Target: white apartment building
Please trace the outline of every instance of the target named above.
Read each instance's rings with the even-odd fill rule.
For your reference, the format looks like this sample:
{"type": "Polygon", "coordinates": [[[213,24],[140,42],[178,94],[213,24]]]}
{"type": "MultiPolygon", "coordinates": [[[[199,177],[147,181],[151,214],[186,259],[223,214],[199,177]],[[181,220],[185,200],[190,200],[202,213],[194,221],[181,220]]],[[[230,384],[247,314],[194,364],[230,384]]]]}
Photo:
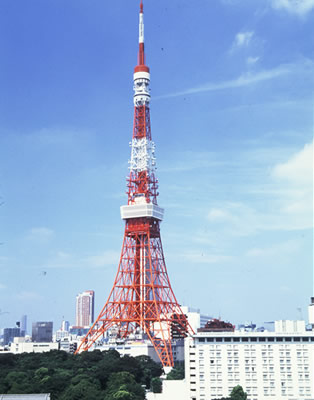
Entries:
{"type": "Polygon", "coordinates": [[[314,400],[314,331],[306,331],[304,322],[284,321],[278,321],[275,332],[200,332],[185,340],[185,373],[188,391],[190,400],[205,400],[218,399],[222,397],[228,397],[234,386],[241,385],[248,396],[248,400],[298,400],[303,399],[314,400]]]}

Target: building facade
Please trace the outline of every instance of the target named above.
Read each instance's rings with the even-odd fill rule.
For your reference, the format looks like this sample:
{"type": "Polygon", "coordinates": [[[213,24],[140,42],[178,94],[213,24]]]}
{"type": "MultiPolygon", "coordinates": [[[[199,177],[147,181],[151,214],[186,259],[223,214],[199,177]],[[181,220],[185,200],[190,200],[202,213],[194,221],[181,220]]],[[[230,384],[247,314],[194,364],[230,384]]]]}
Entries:
{"type": "Polygon", "coordinates": [[[13,342],[14,338],[20,336],[20,328],[16,327],[14,328],[4,328],[3,333],[3,345],[7,345],[13,342]]]}
{"type": "Polygon", "coordinates": [[[32,341],[35,342],[52,342],[53,326],[53,322],[34,322],[32,325],[32,341]]]}
{"type": "Polygon", "coordinates": [[[27,315],[22,315],[21,318],[20,322],[20,326],[21,336],[24,337],[27,333],[27,315]]]}
{"type": "Polygon", "coordinates": [[[205,400],[218,399],[222,397],[228,397],[234,386],[241,385],[248,395],[248,400],[285,400],[314,399],[314,331],[305,331],[305,324],[285,324],[281,321],[277,325],[279,332],[199,332],[195,335],[186,339],[185,350],[185,361],[187,388],[190,400],[205,400]],[[284,326],[290,326],[298,327],[299,331],[285,331],[284,326]]]}
{"type": "Polygon", "coordinates": [[[10,347],[10,352],[15,354],[30,353],[39,353],[48,352],[52,350],[60,350],[60,344],[55,342],[29,342],[25,341],[25,338],[15,338],[13,342],[10,347]]]}
{"type": "Polygon", "coordinates": [[[204,327],[208,320],[209,320],[213,317],[210,316],[205,314],[201,314],[200,309],[195,309],[188,306],[181,306],[182,311],[187,317],[188,321],[194,332],[195,332],[200,328],[204,327]]]}
{"type": "Polygon", "coordinates": [[[77,295],[76,300],[76,325],[77,327],[81,327],[90,326],[94,321],[94,300],[95,296],[94,291],[84,291],[84,292],[77,295]]]}

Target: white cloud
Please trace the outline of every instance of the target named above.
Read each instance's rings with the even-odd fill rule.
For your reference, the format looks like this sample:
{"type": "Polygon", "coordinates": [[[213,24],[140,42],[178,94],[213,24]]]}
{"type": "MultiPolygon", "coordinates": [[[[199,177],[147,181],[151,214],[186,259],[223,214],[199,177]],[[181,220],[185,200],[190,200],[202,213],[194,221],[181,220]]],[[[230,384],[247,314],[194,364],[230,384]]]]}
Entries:
{"type": "Polygon", "coordinates": [[[273,169],[272,174],[274,178],[283,180],[291,183],[298,186],[301,185],[313,185],[313,141],[312,143],[306,144],[303,149],[298,152],[291,157],[287,162],[276,165],[273,169]]]}
{"type": "MultiPolygon", "coordinates": [[[[259,231],[271,231],[280,230],[284,231],[310,229],[313,227],[313,143],[305,145],[303,149],[297,151],[284,162],[278,163],[273,165],[267,178],[259,178],[263,180],[255,183],[262,188],[261,195],[266,196],[265,204],[260,205],[258,209],[249,203],[229,202],[221,203],[219,207],[214,207],[210,209],[207,215],[207,219],[218,229],[223,230],[228,234],[239,236],[246,236],[259,231]],[[264,188],[270,187],[270,191],[264,188]]],[[[268,169],[265,164],[259,168],[268,169]]]]}
{"type": "Polygon", "coordinates": [[[276,165],[272,171],[272,177],[280,186],[282,193],[280,201],[280,211],[283,216],[295,221],[296,224],[309,228],[313,226],[313,141],[312,143],[306,144],[303,149],[293,155],[287,162],[276,165]]]}
{"type": "Polygon", "coordinates": [[[114,265],[118,266],[119,261],[120,257],[120,253],[110,250],[109,250],[97,255],[91,256],[86,258],[84,261],[88,267],[102,267],[110,265],[114,265]]]}
{"type": "Polygon", "coordinates": [[[223,221],[230,218],[230,214],[225,210],[217,209],[219,208],[212,208],[209,212],[207,218],[208,216],[209,221],[223,221]]]}
{"type": "Polygon", "coordinates": [[[30,230],[27,235],[27,239],[39,242],[45,242],[49,241],[53,238],[54,234],[54,231],[46,227],[37,227],[30,229],[30,230]]]}
{"type": "Polygon", "coordinates": [[[5,285],[0,283],[0,289],[4,289],[7,287],[5,285]]]}
{"type": "Polygon", "coordinates": [[[164,172],[183,172],[201,168],[206,168],[210,167],[213,168],[221,166],[221,161],[218,161],[215,153],[207,151],[185,151],[174,154],[175,163],[167,162],[167,165],[158,169],[159,171],[164,172]]]}
{"type": "Polygon", "coordinates": [[[62,251],[58,251],[53,257],[42,264],[41,268],[43,269],[58,268],[62,269],[75,268],[75,269],[82,268],[86,269],[91,268],[99,268],[112,265],[118,266],[119,261],[120,257],[120,253],[112,250],[108,250],[99,254],[86,256],[82,257],[62,251]]]}
{"type": "Polygon", "coordinates": [[[257,63],[259,61],[260,57],[256,56],[257,57],[248,57],[247,60],[247,64],[249,65],[253,65],[257,63]]]}
{"type": "Polygon", "coordinates": [[[215,264],[227,261],[229,261],[233,258],[230,256],[218,254],[207,254],[203,252],[199,251],[187,251],[181,255],[181,257],[190,263],[195,264],[215,264]]]}
{"type": "Polygon", "coordinates": [[[237,48],[246,47],[250,44],[251,41],[254,34],[254,32],[250,31],[246,31],[248,32],[240,32],[236,34],[233,46],[233,49],[237,48]]]}
{"type": "Polygon", "coordinates": [[[259,83],[265,81],[274,79],[290,73],[291,71],[291,66],[287,65],[282,65],[278,67],[273,69],[260,71],[256,73],[248,72],[239,76],[239,77],[235,79],[222,82],[214,83],[208,83],[192,88],[179,92],[157,97],[158,99],[176,97],[185,95],[194,94],[205,92],[245,87],[259,83]]]}
{"type": "Polygon", "coordinates": [[[300,244],[298,241],[294,240],[290,240],[285,242],[280,243],[267,247],[260,248],[260,247],[253,248],[249,249],[246,253],[246,256],[252,258],[257,257],[255,258],[268,257],[273,257],[277,255],[275,254],[284,254],[289,256],[292,254],[297,252],[300,248],[300,244]]]}
{"type": "Polygon", "coordinates": [[[271,5],[272,3],[273,8],[285,10],[291,14],[299,15],[300,16],[304,16],[310,12],[314,9],[314,0],[271,0],[271,5]]]}
{"type": "Polygon", "coordinates": [[[38,293],[30,291],[22,291],[17,295],[18,299],[25,301],[29,301],[38,300],[42,299],[42,295],[41,297],[38,293]]]}

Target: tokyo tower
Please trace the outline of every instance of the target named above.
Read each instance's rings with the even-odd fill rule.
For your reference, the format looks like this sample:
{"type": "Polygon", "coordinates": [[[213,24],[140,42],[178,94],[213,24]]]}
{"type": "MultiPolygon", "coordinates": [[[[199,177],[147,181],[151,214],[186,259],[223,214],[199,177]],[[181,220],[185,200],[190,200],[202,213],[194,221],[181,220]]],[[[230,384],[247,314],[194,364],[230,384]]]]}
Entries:
{"type": "Polygon", "coordinates": [[[131,149],[130,171],[127,183],[128,204],[121,207],[121,217],[125,222],[125,231],[118,271],[108,299],[95,322],[78,347],[77,352],[85,351],[92,348],[96,342],[103,339],[106,331],[111,330],[116,331],[118,339],[139,338],[150,340],[163,366],[168,367],[173,366],[172,341],[176,337],[184,337],[193,332],[175,297],[167,274],[160,233],[160,223],[163,218],[163,209],[157,205],[158,187],[158,181],[155,176],[156,166],[154,153],[155,147],[151,137],[150,116],[150,71],[145,62],[144,43],[144,27],[143,4],[141,0],[139,19],[139,45],[138,64],[134,70],[134,122],[131,149]]]}

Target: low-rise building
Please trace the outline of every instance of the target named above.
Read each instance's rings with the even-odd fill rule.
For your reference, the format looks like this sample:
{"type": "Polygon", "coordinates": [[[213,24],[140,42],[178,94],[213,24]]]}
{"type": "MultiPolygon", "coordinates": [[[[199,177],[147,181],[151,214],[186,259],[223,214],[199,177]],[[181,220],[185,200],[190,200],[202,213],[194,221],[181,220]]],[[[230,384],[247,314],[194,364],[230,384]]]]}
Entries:
{"type": "MultiPolygon", "coordinates": [[[[152,343],[148,340],[129,340],[123,341],[123,340],[115,342],[112,339],[110,342],[96,345],[93,349],[97,349],[103,351],[111,350],[115,350],[119,352],[121,356],[128,355],[134,357],[144,355],[151,357],[154,361],[159,363],[160,360],[156,352],[152,343]]],[[[172,350],[174,362],[180,361],[184,361],[184,340],[178,340],[176,341],[172,341],[172,350]]]]}
{"type": "Polygon", "coordinates": [[[305,326],[303,322],[277,321],[275,332],[213,331],[199,332],[193,336],[185,339],[185,363],[187,387],[190,400],[207,400],[227,397],[235,386],[241,385],[248,395],[248,400],[287,400],[314,399],[314,331],[305,331],[305,326]]]}
{"type": "Polygon", "coordinates": [[[0,394],[0,400],[50,400],[50,394],[47,394],[44,393],[40,394],[0,394]]]}
{"type": "Polygon", "coordinates": [[[26,343],[25,338],[15,338],[13,342],[10,347],[10,352],[15,354],[26,353],[33,353],[31,352],[38,353],[47,352],[53,350],[57,350],[61,349],[59,343],[47,342],[27,342],[26,343]]]}

